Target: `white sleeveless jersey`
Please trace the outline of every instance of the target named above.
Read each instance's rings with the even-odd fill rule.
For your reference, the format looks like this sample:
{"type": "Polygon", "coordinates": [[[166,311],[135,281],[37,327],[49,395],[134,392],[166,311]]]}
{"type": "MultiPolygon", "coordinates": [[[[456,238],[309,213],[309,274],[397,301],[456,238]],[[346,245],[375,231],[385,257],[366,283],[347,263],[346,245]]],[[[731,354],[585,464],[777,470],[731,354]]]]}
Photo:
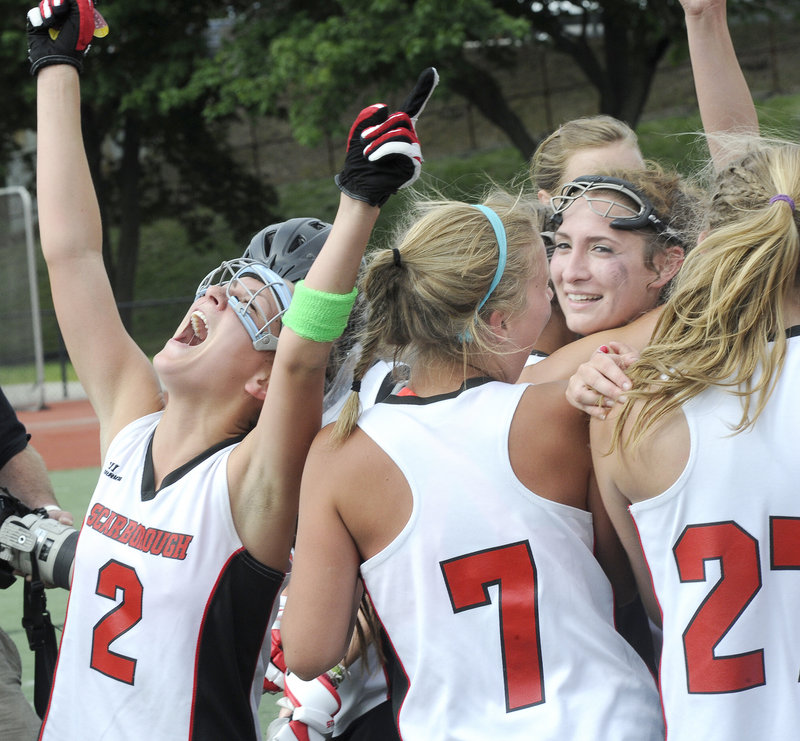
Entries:
{"type": "Polygon", "coordinates": [[[140,418],[123,429],[110,445],[79,538],[65,626],[50,700],[41,737],[45,741],[95,741],[207,739],[261,739],[257,713],[265,667],[262,647],[283,575],[254,560],[244,549],[233,524],[225,469],[234,442],[224,442],[169,475],[158,492],[154,492],[150,443],[161,413],[140,418]]]}
{"type": "Polygon", "coordinates": [[[525,367],[536,364],[547,358],[548,356],[547,354],[534,350],[529,355],[526,359],[525,363],[525,367]]]}
{"type": "MultiPolygon", "coordinates": [[[[406,527],[390,545],[361,566],[362,576],[386,632],[393,705],[403,741],[515,739],[546,741],[655,741],[664,735],[655,681],[637,654],[614,629],[611,587],[594,556],[591,514],[535,495],[514,476],[508,453],[509,427],[525,386],[490,382],[462,392],[430,398],[393,397],[365,412],[358,424],[397,464],[411,487],[414,508],[406,527]]],[[[531,445],[546,431],[530,430],[531,445]]]]}
{"type": "Polygon", "coordinates": [[[719,388],[710,388],[683,406],[692,443],[687,465],[675,484],[658,497],[630,506],[663,617],[663,647],[660,682],[669,741],[753,741],[796,738],[800,727],[800,632],[800,385],[800,339],[790,339],[788,356],[780,380],[763,413],[748,431],[731,436],[731,426],[739,421],[742,409],[739,398],[719,388]]]}

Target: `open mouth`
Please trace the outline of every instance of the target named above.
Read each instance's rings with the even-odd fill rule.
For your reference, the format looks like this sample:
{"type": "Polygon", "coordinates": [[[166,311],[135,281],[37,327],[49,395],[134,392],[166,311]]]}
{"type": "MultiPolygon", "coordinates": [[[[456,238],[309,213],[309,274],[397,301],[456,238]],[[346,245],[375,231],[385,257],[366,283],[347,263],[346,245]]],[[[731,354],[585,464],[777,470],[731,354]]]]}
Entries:
{"type": "Polygon", "coordinates": [[[205,315],[200,311],[194,311],[190,318],[191,326],[194,333],[194,336],[189,344],[194,345],[202,343],[208,337],[208,325],[205,315]]]}
{"type": "Polygon", "coordinates": [[[190,316],[189,323],[183,331],[173,339],[179,342],[191,346],[195,346],[204,342],[208,335],[208,326],[206,317],[202,311],[196,310],[190,316]]]}
{"type": "Polygon", "coordinates": [[[602,297],[598,295],[585,294],[573,293],[567,293],[566,295],[567,299],[571,302],[581,303],[585,302],[587,303],[597,301],[601,299],[602,297]]]}

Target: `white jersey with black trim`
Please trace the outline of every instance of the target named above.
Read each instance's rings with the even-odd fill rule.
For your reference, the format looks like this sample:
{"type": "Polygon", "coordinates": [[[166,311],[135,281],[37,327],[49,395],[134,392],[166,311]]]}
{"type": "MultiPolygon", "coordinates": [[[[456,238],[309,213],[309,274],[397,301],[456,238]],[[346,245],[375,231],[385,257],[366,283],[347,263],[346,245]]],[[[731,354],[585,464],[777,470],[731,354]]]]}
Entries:
{"type": "MultiPolygon", "coordinates": [[[[508,452],[509,426],[526,386],[489,382],[478,385],[468,382],[466,391],[429,398],[394,396],[363,413],[358,425],[389,455],[405,476],[414,497],[410,521],[392,543],[361,566],[361,574],[386,632],[392,699],[403,741],[439,739],[479,740],[494,737],[509,741],[588,739],[595,741],[655,741],[664,737],[655,681],[638,655],[614,628],[611,587],[593,554],[592,517],[587,512],[539,497],[522,485],[512,470],[508,452]]],[[[538,432],[531,430],[532,446],[538,432]]]]}
{"type": "Polygon", "coordinates": [[[230,508],[226,468],[235,440],[221,443],[169,475],[155,492],[150,445],[161,413],[146,416],[125,427],[111,443],[79,537],[67,615],[50,701],[40,738],[45,741],[170,739],[251,740],[261,738],[257,711],[266,663],[262,648],[283,575],[259,563],[246,552],[236,532],[230,508]]]}
{"type": "Polygon", "coordinates": [[[537,350],[533,350],[525,360],[525,367],[537,364],[548,357],[548,354],[537,350]]]}
{"type": "Polygon", "coordinates": [[[663,617],[663,647],[660,675],[661,691],[669,741],[724,741],[796,738],[800,724],[800,640],[797,627],[800,616],[800,405],[800,338],[789,339],[787,357],[778,384],[754,426],[734,436],[731,431],[743,413],[739,397],[719,387],[709,388],[683,406],[691,442],[687,465],[674,485],[660,495],[630,506],[663,617]]]}

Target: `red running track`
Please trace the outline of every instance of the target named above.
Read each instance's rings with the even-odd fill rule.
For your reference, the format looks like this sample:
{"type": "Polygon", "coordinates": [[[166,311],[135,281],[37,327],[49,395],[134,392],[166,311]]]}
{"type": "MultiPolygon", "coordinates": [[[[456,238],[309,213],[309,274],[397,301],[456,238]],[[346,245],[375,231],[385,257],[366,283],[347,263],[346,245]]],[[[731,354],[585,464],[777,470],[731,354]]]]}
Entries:
{"type": "Polygon", "coordinates": [[[36,411],[18,411],[17,414],[31,436],[30,442],[42,456],[49,470],[56,471],[100,466],[99,422],[88,400],[76,400],[50,403],[45,409],[36,411]]]}

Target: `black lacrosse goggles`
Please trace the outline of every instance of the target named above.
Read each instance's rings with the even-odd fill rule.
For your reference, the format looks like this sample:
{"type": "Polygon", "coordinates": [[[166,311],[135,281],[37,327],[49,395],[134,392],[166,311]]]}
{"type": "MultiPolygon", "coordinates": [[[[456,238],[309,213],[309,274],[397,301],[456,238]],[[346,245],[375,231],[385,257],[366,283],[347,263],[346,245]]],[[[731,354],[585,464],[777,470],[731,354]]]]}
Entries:
{"type": "Polygon", "coordinates": [[[626,230],[654,229],[657,233],[680,243],[680,235],[666,224],[657,213],[651,202],[630,182],[610,176],[589,175],[579,177],[563,186],[559,194],[552,197],[550,202],[553,210],[551,220],[556,229],[561,225],[563,218],[562,214],[578,198],[583,198],[587,203],[591,211],[605,218],[611,219],[610,226],[615,229],[626,230]],[[622,202],[602,193],[617,192],[624,196],[628,202],[622,202]]]}

